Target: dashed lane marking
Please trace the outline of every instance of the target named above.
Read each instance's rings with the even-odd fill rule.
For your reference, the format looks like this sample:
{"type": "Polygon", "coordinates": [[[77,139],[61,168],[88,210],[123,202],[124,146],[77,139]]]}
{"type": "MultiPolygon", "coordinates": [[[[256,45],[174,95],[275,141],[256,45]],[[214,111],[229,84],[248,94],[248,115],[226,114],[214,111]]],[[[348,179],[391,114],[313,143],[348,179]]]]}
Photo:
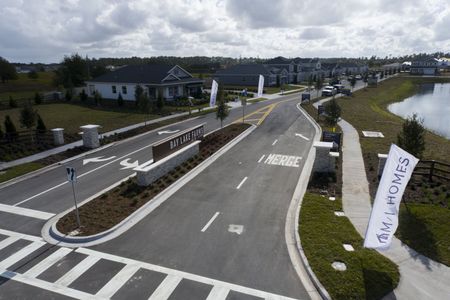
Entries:
{"type": "Polygon", "coordinates": [[[242,185],[243,185],[248,178],[249,177],[244,177],[243,179],[236,188],[236,189],[240,189],[242,185]]]}
{"type": "Polygon", "coordinates": [[[208,222],[201,230],[201,232],[205,232],[208,228],[214,221],[220,213],[221,212],[216,212],[213,216],[208,222]]]}

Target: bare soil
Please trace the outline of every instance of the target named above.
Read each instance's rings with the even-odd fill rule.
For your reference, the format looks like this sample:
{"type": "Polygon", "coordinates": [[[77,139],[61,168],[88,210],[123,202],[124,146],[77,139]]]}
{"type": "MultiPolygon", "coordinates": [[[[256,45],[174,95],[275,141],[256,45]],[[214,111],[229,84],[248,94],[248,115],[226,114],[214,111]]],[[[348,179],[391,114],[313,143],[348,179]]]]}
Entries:
{"type": "MultiPolygon", "coordinates": [[[[247,129],[250,125],[246,124],[233,124],[204,137],[200,144],[200,153],[179,166],[158,180],[148,187],[142,187],[138,185],[135,178],[130,179],[113,189],[85,204],[79,208],[80,219],[82,226],[78,235],[83,236],[93,235],[107,230],[119,223],[142,206],[153,199],[157,195],[163,191],[169,186],[198,165],[240,134],[247,129]]],[[[59,220],[57,224],[57,229],[62,233],[67,234],[78,228],[74,210],[59,220]]]]}

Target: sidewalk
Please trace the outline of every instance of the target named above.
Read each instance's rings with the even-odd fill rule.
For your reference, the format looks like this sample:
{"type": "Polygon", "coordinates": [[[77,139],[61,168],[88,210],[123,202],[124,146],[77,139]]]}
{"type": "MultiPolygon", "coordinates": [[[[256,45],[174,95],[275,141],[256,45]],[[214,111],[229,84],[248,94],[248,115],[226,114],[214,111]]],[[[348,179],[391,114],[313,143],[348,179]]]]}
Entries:
{"type": "MultiPolygon", "coordinates": [[[[400,280],[398,287],[390,294],[385,297],[385,299],[450,299],[450,268],[444,265],[434,261],[416,252],[394,237],[391,247],[388,251],[378,251],[399,266],[400,280]]],[[[343,208],[344,212],[361,236],[364,237],[371,211],[371,207],[369,189],[358,133],[352,125],[344,120],[341,120],[338,124],[342,128],[343,134],[343,146],[342,150],[343,158],[343,185],[342,189],[343,199],[343,208]]],[[[328,98],[315,103],[316,109],[319,102],[321,104],[332,99],[328,98]]]]}

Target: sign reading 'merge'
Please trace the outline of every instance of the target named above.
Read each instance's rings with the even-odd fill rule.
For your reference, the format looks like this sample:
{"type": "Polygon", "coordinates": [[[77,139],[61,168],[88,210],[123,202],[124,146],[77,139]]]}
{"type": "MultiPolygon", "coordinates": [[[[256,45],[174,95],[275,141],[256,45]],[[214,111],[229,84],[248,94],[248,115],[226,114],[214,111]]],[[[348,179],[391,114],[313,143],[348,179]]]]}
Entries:
{"type": "Polygon", "coordinates": [[[153,161],[155,162],[177,151],[193,142],[202,138],[204,134],[204,124],[182,131],[175,136],[170,137],[161,141],[152,146],[153,154],[153,161]]]}

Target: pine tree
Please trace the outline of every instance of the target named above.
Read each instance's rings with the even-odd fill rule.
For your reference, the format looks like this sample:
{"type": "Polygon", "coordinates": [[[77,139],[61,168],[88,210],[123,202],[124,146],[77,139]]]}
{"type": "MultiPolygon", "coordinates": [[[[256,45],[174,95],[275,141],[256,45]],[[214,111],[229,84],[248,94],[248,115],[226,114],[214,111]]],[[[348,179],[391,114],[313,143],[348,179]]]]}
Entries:
{"type": "Polygon", "coordinates": [[[324,110],[326,117],[327,122],[332,126],[336,125],[341,115],[341,108],[338,104],[336,100],[334,98],[328,102],[324,104],[324,110]]]}
{"type": "Polygon", "coordinates": [[[44,122],[43,121],[40,115],[38,113],[37,115],[37,124],[36,129],[38,134],[40,134],[45,133],[45,132],[47,129],[44,122]]]}
{"type": "Polygon", "coordinates": [[[100,92],[96,91],[94,95],[94,101],[95,105],[99,106],[100,105],[102,100],[102,96],[100,92]]]}
{"type": "Polygon", "coordinates": [[[159,113],[161,113],[164,106],[164,100],[162,96],[163,95],[159,95],[156,102],[156,108],[159,113]]]}
{"type": "Polygon", "coordinates": [[[9,104],[10,108],[17,108],[18,106],[17,101],[11,96],[9,96],[9,104]]]}
{"type": "Polygon", "coordinates": [[[9,115],[6,115],[5,118],[4,124],[5,128],[5,132],[8,139],[11,140],[15,139],[17,136],[17,132],[16,128],[9,115]]]}
{"type": "Polygon", "coordinates": [[[42,95],[40,93],[36,92],[34,96],[34,101],[36,105],[42,104],[42,95]]]}
{"type": "Polygon", "coordinates": [[[425,129],[423,125],[423,119],[419,119],[415,113],[411,117],[407,118],[403,124],[402,131],[399,133],[397,138],[399,147],[419,158],[422,158],[423,153],[425,149],[425,129]]]}
{"type": "Polygon", "coordinates": [[[27,128],[28,129],[29,129],[35,125],[36,121],[36,110],[35,112],[30,104],[26,104],[20,112],[20,122],[22,126],[27,128]]]}
{"type": "Polygon", "coordinates": [[[223,126],[223,120],[227,117],[229,113],[229,109],[226,103],[225,102],[224,90],[222,85],[219,85],[218,91],[217,94],[217,104],[216,119],[220,119],[221,123],[221,129],[223,126]]]}
{"type": "Polygon", "coordinates": [[[119,93],[117,101],[118,101],[118,106],[121,107],[124,105],[124,101],[122,96],[121,93],[119,93]]]}

